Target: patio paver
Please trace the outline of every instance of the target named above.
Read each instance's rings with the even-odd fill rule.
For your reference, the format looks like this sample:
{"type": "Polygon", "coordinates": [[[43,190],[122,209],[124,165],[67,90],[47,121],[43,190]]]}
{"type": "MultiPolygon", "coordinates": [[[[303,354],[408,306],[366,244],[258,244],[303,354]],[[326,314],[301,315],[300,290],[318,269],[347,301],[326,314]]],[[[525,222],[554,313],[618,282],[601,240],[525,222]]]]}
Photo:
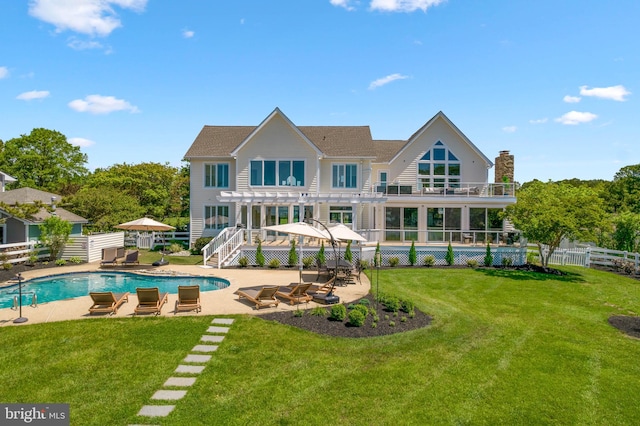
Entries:
{"type": "Polygon", "coordinates": [[[208,362],[211,358],[211,355],[198,355],[188,354],[184,360],[184,362],[199,363],[204,363],[208,362]]]}
{"type": "Polygon", "coordinates": [[[201,337],[201,341],[205,342],[218,343],[222,342],[224,340],[224,336],[216,335],[204,335],[201,337]]]}
{"type": "Polygon", "coordinates": [[[165,417],[170,414],[170,413],[175,407],[175,405],[144,405],[138,413],[138,416],[155,417],[165,417]]]}
{"type": "Polygon", "coordinates": [[[191,386],[195,383],[196,379],[195,377],[170,377],[164,384],[163,386],[166,387],[174,386],[179,387],[187,387],[191,386]]]}
{"type": "Polygon", "coordinates": [[[229,318],[215,318],[212,320],[212,324],[222,324],[229,325],[233,324],[234,320],[235,319],[229,318]]]}
{"type": "Polygon", "coordinates": [[[205,366],[186,365],[179,365],[174,372],[179,373],[195,374],[199,374],[204,370],[205,366]]]}
{"type": "Polygon", "coordinates": [[[185,390],[158,390],[150,399],[159,400],[177,400],[181,399],[186,395],[187,391],[185,390]]]}
{"type": "Polygon", "coordinates": [[[210,326],[207,330],[207,332],[212,333],[226,333],[228,332],[230,328],[229,327],[217,326],[210,326]]]}
{"type": "Polygon", "coordinates": [[[192,352],[204,352],[208,353],[217,351],[218,347],[217,345],[196,345],[192,350],[192,352]]]}

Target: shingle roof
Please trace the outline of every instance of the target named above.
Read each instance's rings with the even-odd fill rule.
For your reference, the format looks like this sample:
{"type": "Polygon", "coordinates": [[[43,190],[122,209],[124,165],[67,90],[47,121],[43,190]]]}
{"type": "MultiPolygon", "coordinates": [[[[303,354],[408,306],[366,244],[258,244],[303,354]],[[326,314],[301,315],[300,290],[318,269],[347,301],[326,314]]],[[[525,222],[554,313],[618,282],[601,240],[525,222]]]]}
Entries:
{"type": "Polygon", "coordinates": [[[376,155],[376,162],[383,163],[389,162],[402,148],[406,145],[407,141],[401,140],[375,140],[373,142],[376,155]]]}
{"type": "Polygon", "coordinates": [[[8,205],[14,205],[17,203],[31,203],[38,201],[50,205],[52,202],[51,198],[55,196],[58,202],[61,200],[61,196],[56,194],[26,187],[16,189],[0,193],[0,202],[3,202],[8,205]]]}
{"type": "MultiPolygon", "coordinates": [[[[371,157],[375,156],[370,130],[368,126],[298,126],[297,128],[325,155],[333,157],[371,157]]],[[[228,157],[232,151],[236,148],[255,130],[257,126],[204,126],[185,155],[186,159],[201,157],[228,157]]]]}
{"type": "MultiPolygon", "coordinates": [[[[57,216],[61,219],[71,223],[88,223],[88,220],[77,215],[65,209],[58,207],[55,211],[55,216],[57,216]]],[[[42,222],[46,219],[54,215],[54,213],[50,213],[45,209],[41,209],[38,213],[34,214],[28,221],[38,223],[42,222]]]]}

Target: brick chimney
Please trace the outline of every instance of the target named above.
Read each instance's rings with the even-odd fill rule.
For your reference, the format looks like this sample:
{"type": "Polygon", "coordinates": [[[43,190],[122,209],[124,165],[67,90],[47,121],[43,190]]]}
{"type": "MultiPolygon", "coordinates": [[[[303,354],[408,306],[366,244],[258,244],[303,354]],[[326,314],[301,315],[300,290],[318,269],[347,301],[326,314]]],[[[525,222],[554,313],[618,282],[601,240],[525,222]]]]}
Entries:
{"type": "Polygon", "coordinates": [[[495,183],[514,183],[514,156],[509,154],[509,150],[500,151],[499,156],[495,158],[495,183]]]}

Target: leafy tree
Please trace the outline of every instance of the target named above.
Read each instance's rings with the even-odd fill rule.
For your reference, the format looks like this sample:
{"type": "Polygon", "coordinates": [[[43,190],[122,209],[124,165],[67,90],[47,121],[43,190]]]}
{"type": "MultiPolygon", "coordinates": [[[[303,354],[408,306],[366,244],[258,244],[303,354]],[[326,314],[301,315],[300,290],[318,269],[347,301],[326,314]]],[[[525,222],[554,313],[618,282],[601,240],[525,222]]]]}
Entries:
{"type": "Polygon", "coordinates": [[[412,242],[409,252],[408,256],[408,260],[410,265],[413,266],[416,264],[417,260],[417,254],[415,246],[415,242],[413,239],[412,242]]]}
{"type": "Polygon", "coordinates": [[[158,218],[164,218],[177,211],[183,211],[182,201],[180,197],[182,185],[188,185],[188,179],[185,184],[184,177],[179,174],[177,169],[166,164],[152,163],[142,163],[133,165],[125,164],[117,164],[105,169],[97,169],[88,180],[88,187],[101,189],[110,188],[135,198],[144,209],[144,214],[158,218]],[[178,203],[177,206],[171,203],[178,203]]]}
{"type": "Polygon", "coordinates": [[[72,224],[56,216],[50,216],[39,226],[41,234],[40,239],[43,244],[49,249],[50,256],[50,260],[56,260],[64,246],[68,243],[71,231],[72,231],[72,224]]]}
{"type": "Polygon", "coordinates": [[[615,229],[612,234],[614,249],[623,251],[636,252],[640,249],[638,242],[640,235],[640,215],[635,213],[628,212],[624,212],[613,219],[613,222],[615,229]]]}
{"type": "Polygon", "coordinates": [[[446,255],[445,256],[445,260],[448,266],[449,265],[450,266],[454,264],[455,260],[454,253],[451,243],[452,242],[449,242],[446,255]]]}
{"type": "Polygon", "coordinates": [[[344,255],[344,259],[349,262],[352,262],[353,254],[352,256],[351,245],[351,241],[348,241],[345,251],[344,255]]]}
{"type": "Polygon", "coordinates": [[[595,239],[599,230],[606,224],[605,213],[602,201],[594,190],[584,186],[576,187],[563,183],[543,182],[535,181],[518,191],[517,202],[507,207],[505,213],[506,217],[522,232],[524,237],[537,245],[542,266],[546,268],[550,257],[560,244],[564,238],[575,239],[586,241],[595,239]]]}
{"type": "Polygon", "coordinates": [[[14,187],[31,187],[43,190],[56,192],[69,185],[81,183],[88,173],[86,166],[87,156],[81,152],[79,147],[69,143],[65,135],[57,131],[40,128],[34,128],[30,134],[11,139],[2,144],[0,155],[0,169],[18,179],[14,187]]]}
{"type": "Polygon", "coordinates": [[[616,174],[613,181],[610,186],[608,201],[614,212],[629,211],[636,213],[640,213],[640,164],[622,167],[616,174]]]}
{"type": "MultiPolygon", "coordinates": [[[[8,205],[4,202],[0,202],[0,208],[6,212],[11,216],[23,219],[29,219],[43,208],[51,212],[51,207],[45,204],[40,201],[36,201],[33,203],[17,203],[13,205],[8,205]]],[[[0,219],[0,223],[4,223],[7,219],[5,218],[0,219]]]]}
{"type": "Polygon", "coordinates": [[[294,239],[292,239],[291,242],[291,246],[288,255],[288,262],[289,266],[294,266],[298,264],[298,254],[296,250],[296,243],[294,239]]]}
{"type": "Polygon", "coordinates": [[[145,212],[144,207],[140,206],[137,200],[130,195],[124,194],[113,188],[97,188],[85,187],[69,198],[65,199],[65,207],[68,206],[71,211],[89,220],[92,230],[97,231],[107,231],[112,229],[115,225],[142,217],[145,212]]]}

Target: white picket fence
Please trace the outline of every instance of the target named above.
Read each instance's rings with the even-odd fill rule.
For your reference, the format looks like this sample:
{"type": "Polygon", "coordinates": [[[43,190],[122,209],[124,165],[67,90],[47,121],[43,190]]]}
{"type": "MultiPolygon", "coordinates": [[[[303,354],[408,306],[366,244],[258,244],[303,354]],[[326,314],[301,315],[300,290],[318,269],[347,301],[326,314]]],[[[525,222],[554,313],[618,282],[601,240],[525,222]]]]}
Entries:
{"type": "MultiPolygon", "coordinates": [[[[593,265],[606,266],[614,266],[614,261],[624,260],[634,263],[636,268],[640,267],[640,253],[632,253],[624,251],[613,250],[597,247],[578,247],[567,249],[556,249],[549,259],[549,264],[560,265],[568,265],[588,267],[593,265]]],[[[529,245],[529,250],[535,249],[535,253],[538,254],[537,246],[533,245],[529,245]]]]}

